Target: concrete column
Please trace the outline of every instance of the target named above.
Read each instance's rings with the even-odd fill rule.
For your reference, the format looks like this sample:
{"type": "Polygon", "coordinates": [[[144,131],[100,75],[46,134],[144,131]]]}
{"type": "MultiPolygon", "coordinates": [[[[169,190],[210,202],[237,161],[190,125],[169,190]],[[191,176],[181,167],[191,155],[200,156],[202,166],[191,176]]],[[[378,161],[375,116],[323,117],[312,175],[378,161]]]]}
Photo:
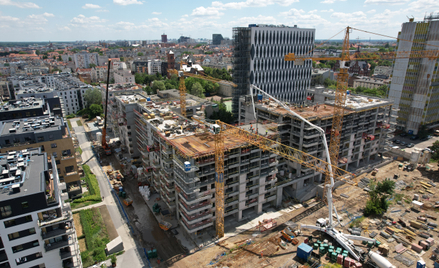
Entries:
{"type": "Polygon", "coordinates": [[[177,192],[176,193],[176,210],[177,220],[180,221],[179,208],[179,196],[177,192]]]}
{"type": "Polygon", "coordinates": [[[276,207],[278,207],[278,209],[281,205],[282,201],[282,197],[283,187],[279,187],[277,188],[276,203],[276,207]]]}
{"type": "Polygon", "coordinates": [[[241,221],[242,219],[242,210],[238,210],[238,213],[236,213],[237,219],[237,221],[241,221]]]}
{"type": "Polygon", "coordinates": [[[263,203],[258,203],[257,207],[256,205],[255,207],[255,211],[259,214],[263,213],[262,212],[262,209],[263,203]]]}

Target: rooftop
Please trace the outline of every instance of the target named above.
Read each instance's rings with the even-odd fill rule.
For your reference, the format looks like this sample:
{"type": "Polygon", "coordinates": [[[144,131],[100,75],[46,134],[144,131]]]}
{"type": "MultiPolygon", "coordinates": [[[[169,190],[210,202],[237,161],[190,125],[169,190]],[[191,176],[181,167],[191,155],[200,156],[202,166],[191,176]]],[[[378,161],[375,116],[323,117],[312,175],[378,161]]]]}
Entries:
{"type": "Polygon", "coordinates": [[[30,98],[25,98],[18,101],[11,101],[1,104],[0,105],[0,112],[7,111],[21,110],[25,109],[38,108],[42,107],[45,103],[44,99],[29,97],[30,98]]]}
{"type": "MultiPolygon", "coordinates": [[[[326,100],[324,104],[310,104],[300,105],[286,104],[290,109],[306,119],[311,120],[319,118],[325,118],[332,117],[334,112],[333,105],[334,107],[334,99],[330,100],[326,100]]],[[[348,95],[347,97],[345,109],[345,115],[353,112],[357,112],[371,108],[390,105],[394,102],[387,99],[354,95],[348,95]]],[[[269,112],[282,115],[290,114],[289,112],[275,102],[265,99],[260,103],[255,105],[262,110],[266,110],[269,112]]],[[[329,90],[325,90],[319,94],[324,94],[328,96],[335,96],[335,91],[329,90]]],[[[311,89],[307,91],[314,92],[311,89]]]]}
{"type": "Polygon", "coordinates": [[[39,133],[51,131],[58,129],[63,125],[63,118],[57,117],[46,115],[48,116],[42,116],[25,119],[2,121],[0,127],[0,136],[15,135],[30,132],[39,133]]]}
{"type": "Polygon", "coordinates": [[[44,153],[40,153],[39,149],[28,149],[30,150],[14,151],[0,155],[0,184],[2,188],[0,192],[0,201],[11,199],[45,191],[45,183],[43,182],[44,178],[42,172],[47,169],[47,158],[44,153]]]}

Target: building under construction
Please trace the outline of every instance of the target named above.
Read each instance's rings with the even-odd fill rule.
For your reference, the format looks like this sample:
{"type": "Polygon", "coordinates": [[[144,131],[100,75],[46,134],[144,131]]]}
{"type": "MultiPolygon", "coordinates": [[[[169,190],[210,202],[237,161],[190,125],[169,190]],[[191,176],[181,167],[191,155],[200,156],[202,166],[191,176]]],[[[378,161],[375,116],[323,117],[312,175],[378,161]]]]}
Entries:
{"type": "MultiPolygon", "coordinates": [[[[396,123],[396,112],[392,110],[393,102],[388,100],[370,97],[349,95],[345,108],[338,161],[338,166],[353,173],[359,169],[368,167],[381,159],[381,154],[387,151],[393,137],[394,127],[396,123]]],[[[320,133],[271,100],[260,98],[255,97],[255,110],[250,97],[241,97],[239,114],[240,124],[247,124],[253,122],[277,124],[281,143],[325,160],[326,156],[320,133]]],[[[322,174],[314,170],[289,161],[280,161],[277,186],[280,194],[300,201],[308,199],[316,195],[318,189],[317,185],[323,182],[322,174]]],[[[334,91],[325,90],[316,88],[309,97],[310,101],[304,105],[289,105],[292,110],[315,125],[321,127],[325,132],[327,141],[330,140],[333,116],[334,91]]],[[[276,206],[281,205],[282,196],[278,196],[276,206]]],[[[264,131],[258,130],[263,136],[264,131]]]]}
{"type": "MultiPolygon", "coordinates": [[[[214,136],[208,131],[208,127],[183,117],[179,113],[178,92],[170,91],[151,96],[144,96],[139,93],[115,96],[109,106],[117,103],[119,114],[114,110],[117,121],[112,123],[127,128],[127,133],[123,133],[121,139],[130,139],[130,147],[138,150],[143,167],[143,174],[139,174],[139,179],[146,181],[155,189],[189,235],[195,235],[214,228],[215,214],[215,147],[214,136]]],[[[263,151],[236,136],[226,136],[224,140],[226,150],[224,166],[225,202],[224,208],[226,220],[240,220],[252,213],[261,213],[268,207],[280,207],[283,201],[293,200],[304,201],[316,195],[318,186],[323,179],[321,174],[295,163],[290,163],[275,154],[263,151]]],[[[340,154],[340,167],[353,171],[379,158],[378,154],[389,137],[387,133],[393,131],[390,122],[390,114],[392,103],[386,100],[356,97],[349,100],[345,117],[340,154]]],[[[253,113],[249,99],[244,97],[241,101],[240,111],[241,127],[250,132],[258,133],[270,139],[280,139],[283,143],[325,160],[322,142],[318,132],[312,130],[281,108],[267,100],[256,101],[257,122],[248,120],[253,113]]],[[[318,107],[297,107],[293,109],[309,120],[325,129],[328,136],[332,123],[333,109],[329,100],[318,107]]],[[[201,99],[187,95],[189,114],[201,116],[215,109],[213,104],[201,99]]]]}

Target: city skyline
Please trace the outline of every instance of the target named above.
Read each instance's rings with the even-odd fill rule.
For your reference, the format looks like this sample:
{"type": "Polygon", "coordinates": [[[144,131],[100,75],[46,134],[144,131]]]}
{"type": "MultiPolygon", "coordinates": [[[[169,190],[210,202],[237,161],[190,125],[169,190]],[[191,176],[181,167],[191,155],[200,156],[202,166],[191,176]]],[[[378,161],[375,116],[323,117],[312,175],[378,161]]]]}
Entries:
{"type": "MultiPolygon", "coordinates": [[[[301,28],[316,28],[316,39],[327,39],[348,26],[395,37],[400,29],[402,23],[408,21],[407,16],[413,16],[416,21],[423,20],[425,13],[439,12],[439,2],[432,0],[364,0],[348,1],[332,0],[304,1],[296,0],[275,0],[219,1],[207,2],[198,0],[182,4],[176,1],[168,1],[166,6],[159,2],[149,2],[138,0],[89,1],[55,2],[44,0],[24,1],[0,0],[1,41],[21,42],[37,41],[110,40],[126,39],[131,40],[159,40],[161,34],[166,33],[169,39],[175,39],[182,35],[194,38],[211,38],[213,33],[218,33],[226,37],[232,37],[232,28],[252,24],[283,24],[289,26],[296,25],[301,28]]],[[[352,34],[350,38],[370,39],[381,39],[381,37],[357,31],[352,34]]],[[[333,38],[342,39],[342,33],[333,38]]]]}

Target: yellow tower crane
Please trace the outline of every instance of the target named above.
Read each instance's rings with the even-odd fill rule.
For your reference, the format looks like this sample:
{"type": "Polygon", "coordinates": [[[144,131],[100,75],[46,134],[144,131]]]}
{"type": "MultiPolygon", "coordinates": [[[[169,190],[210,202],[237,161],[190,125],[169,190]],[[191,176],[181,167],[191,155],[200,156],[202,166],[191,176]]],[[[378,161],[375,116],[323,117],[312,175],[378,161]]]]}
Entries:
{"type": "MultiPolygon", "coordinates": [[[[340,60],[340,71],[337,77],[337,82],[335,94],[334,109],[334,113],[331,132],[329,151],[332,165],[337,166],[339,154],[340,142],[344,112],[344,106],[346,102],[348,78],[348,68],[344,64],[352,60],[374,60],[385,59],[392,60],[406,58],[426,58],[432,60],[439,58],[439,50],[417,50],[411,51],[389,52],[363,53],[358,53],[358,52],[351,56],[349,50],[349,35],[352,30],[356,30],[372,34],[382,35],[350,27],[343,30],[345,34],[343,41],[342,51],[339,57],[311,57],[312,51],[310,51],[304,55],[297,56],[293,53],[290,53],[284,56],[285,61],[295,61],[295,65],[303,65],[305,60],[340,60]]],[[[412,42],[407,40],[396,38],[398,40],[412,42]]],[[[327,176],[325,185],[329,184],[327,176]]],[[[328,189],[324,186],[324,192],[328,189]]]]}

